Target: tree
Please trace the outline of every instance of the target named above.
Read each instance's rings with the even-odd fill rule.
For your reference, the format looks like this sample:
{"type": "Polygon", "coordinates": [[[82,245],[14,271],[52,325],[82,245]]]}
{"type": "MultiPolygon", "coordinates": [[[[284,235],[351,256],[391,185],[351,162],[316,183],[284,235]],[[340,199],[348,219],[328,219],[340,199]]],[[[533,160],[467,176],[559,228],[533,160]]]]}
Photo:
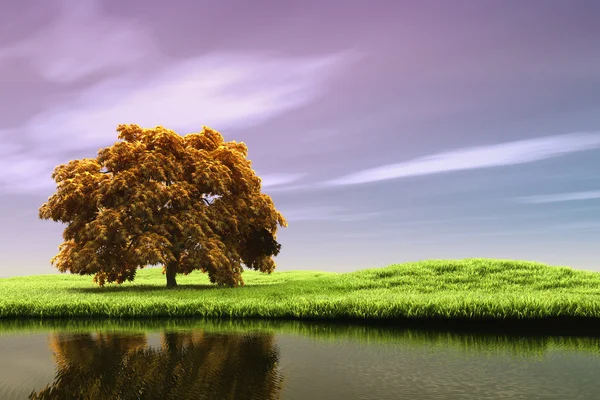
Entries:
{"type": "Polygon", "coordinates": [[[198,269],[207,274],[211,282],[232,287],[243,285],[242,266],[268,273],[276,269],[272,257],[279,253],[281,246],[276,240],[277,226],[287,227],[287,222],[275,208],[272,199],[261,191],[261,180],[251,168],[251,161],[246,159],[248,147],[242,142],[225,142],[220,133],[205,126],[201,132],[182,136],[161,126],[149,130],[135,125],[118,125],[118,138],[123,140],[99,151],[97,157],[71,161],[55,168],[52,177],[57,182],[57,191],[39,208],[39,218],[67,223],[63,235],[64,241],[59,247],[59,252],[51,261],[60,271],[83,275],[94,274],[93,281],[102,286],[107,282],[123,283],[134,279],[137,269],[150,265],[162,264],[168,287],[176,287],[176,273],[188,274],[198,269]]]}

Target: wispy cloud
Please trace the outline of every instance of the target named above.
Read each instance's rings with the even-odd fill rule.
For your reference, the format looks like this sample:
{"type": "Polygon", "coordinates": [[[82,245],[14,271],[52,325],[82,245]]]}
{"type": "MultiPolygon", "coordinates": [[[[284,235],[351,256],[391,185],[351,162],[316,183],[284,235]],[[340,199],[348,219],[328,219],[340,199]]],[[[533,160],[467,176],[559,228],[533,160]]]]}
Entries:
{"type": "Polygon", "coordinates": [[[204,124],[222,131],[232,128],[252,126],[287,111],[308,103],[320,94],[320,87],[326,76],[342,62],[344,56],[339,54],[320,57],[298,58],[277,58],[262,54],[211,54],[174,64],[152,77],[146,77],[142,80],[139,76],[127,75],[103,81],[86,90],[74,102],[54,107],[37,116],[19,131],[26,133],[40,144],[40,149],[51,153],[59,149],[63,151],[109,145],[116,140],[115,128],[119,123],[136,123],[143,126],[163,125],[181,131],[197,131],[204,124]]]}
{"type": "MultiPolygon", "coordinates": [[[[0,49],[0,59],[16,57],[27,59],[37,72],[46,79],[65,86],[83,78],[91,78],[86,87],[70,101],[58,100],[21,126],[0,132],[3,143],[0,171],[16,171],[12,173],[0,173],[0,192],[18,192],[45,191],[54,185],[50,177],[54,165],[68,161],[67,155],[81,153],[81,157],[93,156],[98,148],[108,146],[116,141],[116,126],[123,123],[133,123],[148,127],[163,125],[182,134],[199,131],[202,125],[208,125],[226,134],[226,130],[252,126],[309,103],[321,95],[327,79],[360,55],[351,51],[300,57],[288,57],[272,53],[244,53],[224,52],[204,54],[183,60],[165,59],[156,48],[142,25],[103,15],[94,0],[72,4],[63,0],[63,12],[52,26],[31,39],[0,49]],[[27,143],[27,148],[21,149],[22,143],[27,143]]],[[[301,177],[277,175],[265,180],[266,187],[292,182],[301,177]]]]}
{"type": "Polygon", "coordinates": [[[323,206],[321,207],[310,207],[286,209],[285,207],[280,208],[282,215],[289,221],[330,221],[349,222],[366,220],[374,218],[382,214],[378,212],[364,213],[352,213],[344,212],[344,209],[340,207],[331,207],[323,206]]]}
{"type": "Polygon", "coordinates": [[[305,184],[285,185],[281,185],[269,187],[269,192],[296,192],[305,191],[305,190],[309,191],[321,188],[320,184],[311,184],[307,183],[305,184]]]}
{"type": "Polygon", "coordinates": [[[307,175],[304,173],[292,173],[288,174],[280,173],[275,174],[268,174],[260,176],[262,183],[262,188],[270,188],[279,186],[284,185],[288,183],[294,182],[302,178],[307,175]]]}
{"type": "Polygon", "coordinates": [[[539,195],[535,196],[523,197],[517,199],[518,202],[527,203],[539,204],[540,203],[548,203],[570,201],[596,199],[600,199],[600,190],[595,191],[589,191],[575,192],[565,193],[546,195],[539,195]]]}
{"type": "Polygon", "coordinates": [[[57,164],[57,157],[52,157],[38,158],[22,153],[7,155],[0,157],[0,194],[40,193],[38,192],[46,193],[56,185],[51,178],[51,174],[55,165],[57,164]]]}
{"type": "Polygon", "coordinates": [[[13,42],[8,46],[0,49],[0,60],[12,58],[26,58],[33,70],[48,81],[59,83],[70,83],[89,76],[94,73],[110,68],[119,68],[135,65],[150,53],[155,51],[151,37],[137,21],[126,21],[102,14],[97,0],[87,0],[74,2],[66,0],[60,0],[58,2],[60,12],[51,24],[25,39],[13,42]]]}
{"type": "MultiPolygon", "coordinates": [[[[530,239],[533,237],[540,237],[546,235],[561,235],[594,232],[600,231],[600,222],[596,221],[582,221],[570,223],[537,225],[537,227],[520,229],[508,226],[507,229],[486,230],[485,228],[477,227],[461,227],[458,224],[456,230],[440,232],[438,229],[426,230],[403,229],[399,228],[393,229],[377,229],[370,231],[346,232],[342,233],[339,237],[348,238],[399,238],[400,243],[417,243],[422,241],[441,242],[454,238],[473,238],[493,236],[509,236],[513,237],[526,236],[530,239]]],[[[547,215],[545,221],[549,216],[547,215]]]]}
{"type": "Polygon", "coordinates": [[[573,233],[596,232],[600,231],[600,222],[589,221],[564,224],[551,224],[533,229],[529,229],[525,228],[521,230],[514,229],[512,230],[484,231],[474,230],[470,232],[463,232],[440,234],[439,237],[456,237],[469,236],[473,237],[484,236],[511,236],[526,235],[530,236],[537,235],[542,236],[545,234],[568,234],[573,233]]]}
{"type": "Polygon", "coordinates": [[[407,177],[473,169],[495,167],[528,163],[581,151],[600,148],[600,132],[581,132],[545,137],[484,146],[471,147],[447,152],[443,152],[401,163],[387,165],[358,172],[323,183],[323,186],[351,185],[407,177]]]}

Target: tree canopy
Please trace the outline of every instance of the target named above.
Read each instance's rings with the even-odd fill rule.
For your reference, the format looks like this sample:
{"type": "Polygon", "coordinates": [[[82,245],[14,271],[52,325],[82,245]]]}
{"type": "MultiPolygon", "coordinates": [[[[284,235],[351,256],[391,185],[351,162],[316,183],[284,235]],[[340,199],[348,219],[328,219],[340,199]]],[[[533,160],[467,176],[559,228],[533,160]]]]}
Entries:
{"type": "Polygon", "coordinates": [[[55,168],[52,177],[57,183],[57,191],[39,208],[39,217],[67,224],[63,234],[64,241],[59,247],[59,252],[51,261],[60,271],[83,275],[94,274],[93,281],[102,286],[107,282],[121,283],[133,280],[138,268],[162,264],[168,287],[176,286],[176,274],[188,274],[195,270],[207,273],[211,282],[232,287],[243,285],[242,266],[268,273],[276,268],[272,257],[279,253],[281,246],[276,240],[277,226],[287,227],[287,222],[275,208],[272,199],[261,191],[261,180],[251,168],[251,161],[247,159],[247,146],[242,142],[225,142],[220,133],[205,126],[201,132],[183,136],[161,126],[149,129],[134,125],[119,125],[117,130],[120,141],[99,151],[97,157],[74,160],[55,168]]]}

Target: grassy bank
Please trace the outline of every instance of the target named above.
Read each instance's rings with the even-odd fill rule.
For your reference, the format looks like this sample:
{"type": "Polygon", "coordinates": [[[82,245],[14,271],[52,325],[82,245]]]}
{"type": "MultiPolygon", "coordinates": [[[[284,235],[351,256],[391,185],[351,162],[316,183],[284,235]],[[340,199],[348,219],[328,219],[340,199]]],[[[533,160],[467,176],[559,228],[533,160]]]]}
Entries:
{"type": "Polygon", "coordinates": [[[359,319],[392,320],[402,318],[426,319],[431,318],[456,319],[534,319],[558,317],[600,318],[600,273],[574,270],[566,267],[555,267],[532,262],[480,259],[439,260],[408,263],[347,273],[308,271],[274,272],[270,275],[249,271],[244,272],[245,287],[221,288],[211,285],[205,275],[199,272],[177,278],[180,287],[170,290],[165,288],[165,278],[157,268],[140,270],[134,282],[100,288],[94,285],[89,276],[60,275],[46,275],[0,279],[0,318],[23,317],[47,318],[58,317],[242,317],[325,319],[359,319]]]}

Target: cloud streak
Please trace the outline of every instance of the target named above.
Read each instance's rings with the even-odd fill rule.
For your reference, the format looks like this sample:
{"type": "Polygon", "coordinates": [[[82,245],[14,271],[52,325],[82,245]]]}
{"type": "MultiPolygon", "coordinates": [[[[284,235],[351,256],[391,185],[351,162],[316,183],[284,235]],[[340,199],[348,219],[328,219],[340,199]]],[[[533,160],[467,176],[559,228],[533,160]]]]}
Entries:
{"type": "Polygon", "coordinates": [[[294,182],[306,176],[305,173],[279,173],[275,174],[268,174],[260,176],[262,183],[262,188],[270,188],[279,186],[294,182]]]}
{"type": "Polygon", "coordinates": [[[301,221],[327,221],[350,222],[361,221],[371,219],[379,216],[383,213],[378,212],[364,213],[342,213],[343,209],[339,207],[332,207],[322,206],[320,207],[309,207],[290,209],[286,210],[285,207],[280,210],[285,219],[292,222],[301,221]]]}
{"type": "Polygon", "coordinates": [[[514,165],[533,162],[576,152],[600,148],[600,132],[582,132],[530,139],[492,145],[471,147],[452,151],[439,153],[405,162],[378,167],[358,172],[322,183],[321,186],[329,186],[352,185],[407,177],[433,174],[456,171],[514,165]]]}
{"type": "Polygon", "coordinates": [[[537,204],[546,203],[550,203],[570,201],[586,200],[595,199],[600,199],[600,190],[595,191],[589,191],[575,192],[545,195],[530,196],[526,197],[518,198],[517,201],[523,203],[537,204]]]}

